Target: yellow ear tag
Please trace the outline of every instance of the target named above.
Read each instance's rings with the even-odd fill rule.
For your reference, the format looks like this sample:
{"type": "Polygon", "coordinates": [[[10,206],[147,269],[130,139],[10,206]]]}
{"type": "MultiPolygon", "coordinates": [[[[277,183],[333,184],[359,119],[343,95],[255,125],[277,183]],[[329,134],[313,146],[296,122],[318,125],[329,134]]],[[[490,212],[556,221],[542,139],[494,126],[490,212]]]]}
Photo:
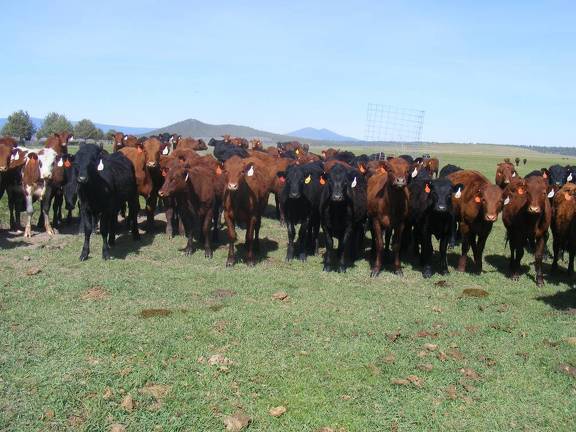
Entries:
{"type": "Polygon", "coordinates": [[[311,181],[311,175],[309,175],[305,180],[305,184],[309,184],[311,181]]]}

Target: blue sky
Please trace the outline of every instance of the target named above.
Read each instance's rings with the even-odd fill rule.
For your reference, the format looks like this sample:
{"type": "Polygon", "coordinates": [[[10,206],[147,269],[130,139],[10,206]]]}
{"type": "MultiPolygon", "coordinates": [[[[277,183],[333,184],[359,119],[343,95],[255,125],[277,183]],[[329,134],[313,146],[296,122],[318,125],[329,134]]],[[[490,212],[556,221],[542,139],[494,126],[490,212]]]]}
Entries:
{"type": "Polygon", "coordinates": [[[426,110],[423,138],[427,140],[546,145],[573,145],[576,141],[576,1],[298,1],[84,1],[44,1],[4,0],[0,5],[2,40],[0,76],[0,118],[17,109],[27,109],[31,115],[40,116],[56,110],[75,120],[86,117],[101,123],[159,127],[190,117],[211,123],[235,123],[283,133],[306,126],[325,127],[360,139],[364,137],[367,103],[372,102],[426,110]]]}

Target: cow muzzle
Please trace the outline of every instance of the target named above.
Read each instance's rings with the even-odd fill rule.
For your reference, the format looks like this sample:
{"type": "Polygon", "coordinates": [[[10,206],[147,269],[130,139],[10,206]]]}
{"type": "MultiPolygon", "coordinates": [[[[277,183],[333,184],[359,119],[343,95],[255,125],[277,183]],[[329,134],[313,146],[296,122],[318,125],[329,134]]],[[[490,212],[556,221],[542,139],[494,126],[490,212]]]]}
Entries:
{"type": "Polygon", "coordinates": [[[289,198],[294,199],[299,199],[300,197],[300,193],[298,192],[290,192],[289,194],[289,198]]]}
{"type": "Polygon", "coordinates": [[[85,176],[79,176],[77,179],[78,183],[86,183],[87,181],[87,177],[85,176]]]}
{"type": "Polygon", "coordinates": [[[228,190],[233,191],[239,190],[238,189],[238,183],[228,183],[228,190]]]}
{"type": "Polygon", "coordinates": [[[157,163],[155,162],[147,162],[147,166],[149,167],[153,167],[152,168],[157,166],[157,163]]]}
{"type": "Polygon", "coordinates": [[[528,211],[530,213],[534,214],[538,214],[542,211],[541,210],[540,206],[529,206],[528,211]]]}
{"type": "Polygon", "coordinates": [[[402,188],[406,186],[407,184],[405,176],[400,178],[396,178],[394,181],[394,186],[400,188],[402,188]]]}
{"type": "Polygon", "coordinates": [[[486,214],[485,219],[486,221],[490,222],[494,222],[496,221],[498,217],[497,214],[486,214]]]}
{"type": "Polygon", "coordinates": [[[0,166],[0,172],[4,172],[7,171],[7,167],[5,166],[0,166]]]}

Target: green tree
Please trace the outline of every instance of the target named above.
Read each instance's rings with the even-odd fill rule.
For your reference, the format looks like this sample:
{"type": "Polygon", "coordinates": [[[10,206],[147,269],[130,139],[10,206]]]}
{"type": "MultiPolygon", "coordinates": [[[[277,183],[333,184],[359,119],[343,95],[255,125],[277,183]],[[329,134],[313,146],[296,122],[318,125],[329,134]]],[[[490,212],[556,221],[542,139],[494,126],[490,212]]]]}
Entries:
{"type": "Polygon", "coordinates": [[[62,114],[51,112],[45,118],[43,122],[42,126],[37,132],[38,137],[47,137],[55,133],[66,132],[73,133],[73,127],[70,121],[62,114]]]}
{"type": "Polygon", "coordinates": [[[110,129],[106,132],[105,137],[108,140],[112,140],[114,139],[114,135],[118,132],[117,131],[113,129],[110,129]]]}
{"type": "Polygon", "coordinates": [[[27,111],[20,110],[13,113],[9,116],[6,123],[1,131],[1,135],[17,137],[22,141],[25,140],[30,140],[36,129],[30,118],[30,117],[27,111]]]}
{"type": "Polygon", "coordinates": [[[102,129],[98,128],[97,129],[96,140],[100,140],[104,139],[104,133],[102,129]]]}
{"type": "Polygon", "coordinates": [[[97,129],[93,122],[87,119],[83,119],[76,124],[74,128],[74,138],[93,139],[98,139],[99,133],[99,129],[97,129]]]}

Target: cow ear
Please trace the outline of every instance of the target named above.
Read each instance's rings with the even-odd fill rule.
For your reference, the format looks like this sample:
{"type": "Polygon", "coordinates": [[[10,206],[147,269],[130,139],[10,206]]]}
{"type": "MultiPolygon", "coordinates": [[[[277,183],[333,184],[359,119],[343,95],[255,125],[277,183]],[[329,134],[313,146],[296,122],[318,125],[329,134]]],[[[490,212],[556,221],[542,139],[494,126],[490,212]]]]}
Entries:
{"type": "Polygon", "coordinates": [[[285,178],[286,176],[286,171],[278,171],[276,175],[279,178],[285,178]]]}
{"type": "Polygon", "coordinates": [[[547,169],[545,168],[541,168],[541,170],[543,178],[547,179],[549,177],[549,173],[547,169]]]}

